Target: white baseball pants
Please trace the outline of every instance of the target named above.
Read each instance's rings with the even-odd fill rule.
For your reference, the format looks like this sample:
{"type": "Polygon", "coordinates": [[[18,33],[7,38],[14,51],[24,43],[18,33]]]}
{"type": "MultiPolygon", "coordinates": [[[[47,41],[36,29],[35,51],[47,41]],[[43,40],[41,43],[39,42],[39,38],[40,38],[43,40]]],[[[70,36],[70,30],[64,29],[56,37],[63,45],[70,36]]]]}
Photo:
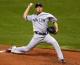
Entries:
{"type": "Polygon", "coordinates": [[[48,44],[52,44],[54,47],[57,53],[59,59],[63,59],[63,55],[60,48],[58,43],[52,36],[48,34],[47,35],[43,35],[35,34],[34,32],[34,35],[32,39],[28,45],[24,47],[18,47],[10,51],[13,53],[20,53],[27,52],[31,50],[37,45],[42,42],[44,42],[48,44]]]}

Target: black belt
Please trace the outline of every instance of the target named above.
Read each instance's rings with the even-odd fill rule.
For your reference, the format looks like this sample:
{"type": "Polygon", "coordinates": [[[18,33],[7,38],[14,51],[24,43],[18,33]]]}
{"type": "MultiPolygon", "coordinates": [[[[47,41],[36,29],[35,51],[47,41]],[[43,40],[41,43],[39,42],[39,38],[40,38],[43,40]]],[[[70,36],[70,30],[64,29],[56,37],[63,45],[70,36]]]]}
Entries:
{"type": "Polygon", "coordinates": [[[47,35],[48,33],[49,32],[45,33],[41,33],[37,31],[35,31],[36,34],[43,35],[47,35]]]}

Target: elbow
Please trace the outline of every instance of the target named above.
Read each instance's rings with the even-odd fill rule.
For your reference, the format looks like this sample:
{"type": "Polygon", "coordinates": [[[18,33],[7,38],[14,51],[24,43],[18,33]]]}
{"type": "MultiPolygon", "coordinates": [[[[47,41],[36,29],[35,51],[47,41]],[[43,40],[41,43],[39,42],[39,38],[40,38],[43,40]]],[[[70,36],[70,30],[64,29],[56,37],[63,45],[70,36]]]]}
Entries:
{"type": "Polygon", "coordinates": [[[26,16],[24,15],[23,14],[23,19],[27,20],[26,19],[26,16]]]}

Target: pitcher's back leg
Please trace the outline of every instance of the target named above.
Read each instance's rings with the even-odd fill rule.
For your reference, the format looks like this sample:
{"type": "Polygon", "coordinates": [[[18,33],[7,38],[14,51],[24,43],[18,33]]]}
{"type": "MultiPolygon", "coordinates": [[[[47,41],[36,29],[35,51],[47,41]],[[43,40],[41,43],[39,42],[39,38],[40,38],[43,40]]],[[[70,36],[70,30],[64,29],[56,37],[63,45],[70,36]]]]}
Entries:
{"type": "Polygon", "coordinates": [[[12,50],[11,52],[14,53],[18,53],[21,52],[19,53],[27,52],[33,49],[36,45],[40,43],[41,39],[39,38],[37,38],[33,37],[29,44],[27,46],[21,47],[17,47],[17,48],[12,50]]]}

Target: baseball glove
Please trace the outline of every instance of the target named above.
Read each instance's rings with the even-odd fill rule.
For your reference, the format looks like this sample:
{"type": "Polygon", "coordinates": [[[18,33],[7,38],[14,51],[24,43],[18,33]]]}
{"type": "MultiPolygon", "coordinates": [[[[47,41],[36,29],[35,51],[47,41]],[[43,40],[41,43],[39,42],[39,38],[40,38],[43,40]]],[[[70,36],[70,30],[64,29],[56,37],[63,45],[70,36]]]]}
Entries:
{"type": "Polygon", "coordinates": [[[52,26],[50,27],[48,27],[47,30],[48,32],[55,35],[56,33],[56,31],[54,27],[52,26]]]}

